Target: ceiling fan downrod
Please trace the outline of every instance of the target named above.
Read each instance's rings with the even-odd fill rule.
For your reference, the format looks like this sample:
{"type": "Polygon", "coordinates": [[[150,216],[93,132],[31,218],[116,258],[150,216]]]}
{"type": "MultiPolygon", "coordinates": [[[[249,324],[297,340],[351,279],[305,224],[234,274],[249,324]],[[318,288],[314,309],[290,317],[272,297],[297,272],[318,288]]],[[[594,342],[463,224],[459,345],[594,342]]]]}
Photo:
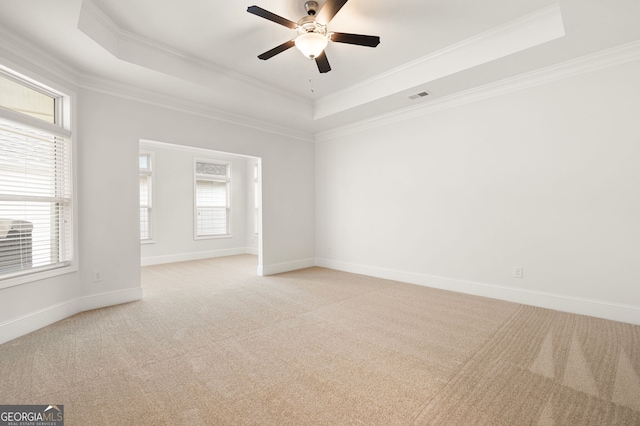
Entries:
{"type": "Polygon", "coordinates": [[[304,3],[305,10],[309,16],[315,16],[319,7],[318,3],[315,1],[308,1],[304,3]]]}

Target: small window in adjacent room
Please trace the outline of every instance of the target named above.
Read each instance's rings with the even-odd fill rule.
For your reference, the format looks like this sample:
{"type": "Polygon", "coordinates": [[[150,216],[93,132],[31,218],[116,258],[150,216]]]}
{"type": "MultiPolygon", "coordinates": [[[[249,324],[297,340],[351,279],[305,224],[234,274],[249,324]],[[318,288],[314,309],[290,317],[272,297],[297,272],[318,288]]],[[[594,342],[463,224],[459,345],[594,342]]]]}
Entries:
{"type": "Polygon", "coordinates": [[[153,199],[153,152],[141,152],[139,155],[139,183],[140,205],[140,239],[142,243],[148,243],[153,242],[153,199]]]}
{"type": "Polygon", "coordinates": [[[194,183],[195,191],[194,195],[195,227],[195,239],[207,238],[230,237],[230,204],[229,200],[230,172],[230,164],[223,162],[214,162],[206,160],[195,160],[194,183]]]}
{"type": "Polygon", "coordinates": [[[29,274],[57,269],[70,265],[73,259],[72,154],[71,131],[62,126],[63,122],[68,125],[70,108],[63,116],[63,101],[68,103],[69,97],[15,76],[0,72],[0,143],[0,280],[25,276],[29,274]]]}

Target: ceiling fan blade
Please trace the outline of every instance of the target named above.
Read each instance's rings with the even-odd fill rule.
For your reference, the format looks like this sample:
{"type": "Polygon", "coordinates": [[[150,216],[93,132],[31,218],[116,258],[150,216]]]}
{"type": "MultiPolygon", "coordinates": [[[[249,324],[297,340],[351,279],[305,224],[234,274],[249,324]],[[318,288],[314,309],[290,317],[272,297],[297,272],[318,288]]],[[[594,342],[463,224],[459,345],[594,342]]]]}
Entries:
{"type": "Polygon", "coordinates": [[[322,24],[327,25],[344,5],[349,0],[327,0],[323,7],[319,11],[316,18],[317,21],[322,24]]]}
{"type": "Polygon", "coordinates": [[[335,32],[331,34],[330,40],[335,42],[351,44],[358,45],[362,46],[375,47],[380,43],[380,36],[375,36],[335,32]]]}
{"type": "Polygon", "coordinates": [[[331,69],[330,65],[326,56],[326,53],[323,51],[319,56],[315,58],[315,61],[317,65],[318,69],[320,73],[326,73],[330,71],[331,69]]]}
{"type": "Polygon", "coordinates": [[[294,29],[298,27],[298,24],[294,22],[273,13],[254,5],[247,8],[247,12],[251,13],[286,27],[294,29]]]}
{"type": "Polygon", "coordinates": [[[295,41],[294,40],[290,40],[258,56],[259,59],[264,60],[270,59],[272,57],[287,50],[295,45],[295,41]]]}

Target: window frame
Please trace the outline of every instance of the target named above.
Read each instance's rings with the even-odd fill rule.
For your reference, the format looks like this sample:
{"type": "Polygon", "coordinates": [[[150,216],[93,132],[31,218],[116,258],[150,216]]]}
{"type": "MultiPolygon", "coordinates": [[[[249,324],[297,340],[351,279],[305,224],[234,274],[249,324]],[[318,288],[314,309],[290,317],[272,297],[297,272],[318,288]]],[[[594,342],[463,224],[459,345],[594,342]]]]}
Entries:
{"type": "MultiPolygon", "coordinates": [[[[155,163],[155,153],[152,151],[143,149],[139,151],[139,158],[144,155],[148,157],[149,165],[148,170],[141,170],[139,167],[139,177],[145,176],[148,177],[150,189],[149,190],[149,197],[150,203],[144,208],[141,204],[139,209],[148,208],[148,218],[149,222],[148,227],[148,238],[144,239],[139,236],[141,244],[151,244],[155,243],[155,207],[154,209],[155,191],[154,173],[155,163]]],[[[141,228],[138,233],[141,234],[141,228]]]]}
{"type": "Polygon", "coordinates": [[[206,240],[215,239],[232,238],[231,198],[231,162],[222,160],[198,157],[194,157],[193,162],[193,232],[194,240],[206,240]],[[204,181],[225,182],[226,186],[226,234],[198,234],[198,204],[197,189],[199,180],[204,181]],[[205,175],[197,173],[197,163],[204,163],[223,166],[226,166],[226,175],[205,175]]]}
{"type": "Polygon", "coordinates": [[[58,244],[63,245],[69,248],[68,259],[58,264],[46,265],[0,275],[0,289],[16,286],[71,273],[78,271],[77,249],[78,245],[77,203],[76,148],[73,137],[75,130],[75,111],[73,107],[76,97],[75,93],[67,88],[54,83],[43,77],[29,72],[14,64],[4,61],[0,66],[0,75],[6,78],[54,99],[54,123],[49,122],[5,107],[0,107],[0,118],[11,123],[44,132],[63,139],[69,146],[69,174],[68,179],[69,195],[67,214],[68,222],[68,232],[64,240],[59,240],[58,244]]]}
{"type": "Polygon", "coordinates": [[[2,110],[11,112],[20,116],[34,119],[39,123],[46,123],[60,129],[68,129],[68,123],[65,127],[65,119],[66,112],[64,106],[70,96],[48,88],[45,84],[36,82],[36,80],[28,78],[10,70],[0,64],[0,76],[17,84],[51,98],[54,100],[53,123],[39,119],[31,115],[23,113],[4,107],[0,106],[2,110]]]}

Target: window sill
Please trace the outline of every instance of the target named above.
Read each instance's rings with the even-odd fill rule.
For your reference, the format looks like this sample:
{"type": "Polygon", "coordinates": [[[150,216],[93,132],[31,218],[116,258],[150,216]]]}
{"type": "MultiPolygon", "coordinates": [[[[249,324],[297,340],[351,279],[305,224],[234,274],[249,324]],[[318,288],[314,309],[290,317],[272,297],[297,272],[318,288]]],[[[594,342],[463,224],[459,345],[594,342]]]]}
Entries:
{"type": "Polygon", "coordinates": [[[75,264],[68,265],[49,269],[41,270],[14,276],[10,276],[5,278],[0,278],[0,290],[3,289],[20,285],[26,284],[67,274],[77,272],[78,268],[75,264]]]}
{"type": "Polygon", "coordinates": [[[204,240],[219,239],[223,239],[232,238],[232,235],[230,234],[223,234],[225,235],[221,235],[201,236],[196,236],[195,235],[194,240],[204,240]]]}

